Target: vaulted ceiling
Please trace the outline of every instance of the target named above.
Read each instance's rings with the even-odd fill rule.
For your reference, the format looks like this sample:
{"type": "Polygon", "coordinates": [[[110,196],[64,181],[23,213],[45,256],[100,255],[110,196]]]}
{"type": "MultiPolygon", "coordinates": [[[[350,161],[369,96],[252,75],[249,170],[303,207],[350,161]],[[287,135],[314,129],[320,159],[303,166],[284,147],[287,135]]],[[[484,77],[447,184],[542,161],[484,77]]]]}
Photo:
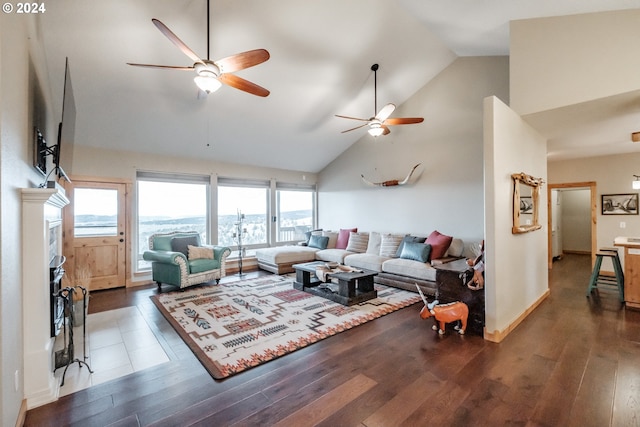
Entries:
{"type": "Polygon", "coordinates": [[[204,98],[199,96],[191,72],[130,67],[127,62],[189,66],[194,63],[178,49],[150,22],[153,17],[160,20],[197,54],[206,58],[207,42],[206,0],[112,0],[106,1],[58,0],[46,3],[47,12],[39,16],[38,26],[44,47],[55,114],[61,115],[65,57],[69,59],[77,111],[75,144],[79,144],[303,171],[317,172],[367,133],[365,129],[341,134],[355,123],[333,116],[337,114],[367,118],[375,114],[372,63],[378,63],[378,107],[392,101],[399,106],[459,56],[509,55],[508,32],[510,20],[640,7],[640,0],[509,0],[273,0],[211,0],[211,60],[262,47],[270,52],[271,60],[236,74],[271,91],[265,99],[226,86],[204,98]]]}

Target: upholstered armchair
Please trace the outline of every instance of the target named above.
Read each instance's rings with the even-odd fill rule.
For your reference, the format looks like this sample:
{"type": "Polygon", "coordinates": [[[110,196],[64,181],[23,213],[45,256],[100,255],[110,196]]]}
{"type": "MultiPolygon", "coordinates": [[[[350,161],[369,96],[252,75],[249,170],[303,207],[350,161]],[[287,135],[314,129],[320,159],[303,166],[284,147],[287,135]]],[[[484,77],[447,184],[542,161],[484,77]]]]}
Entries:
{"type": "Polygon", "coordinates": [[[226,275],[225,268],[226,259],[232,251],[227,247],[219,246],[201,245],[200,236],[196,231],[183,232],[157,233],[149,237],[149,250],[144,252],[143,259],[152,262],[152,271],[153,279],[158,285],[159,291],[162,283],[173,285],[182,288],[215,280],[217,284],[226,275]]]}

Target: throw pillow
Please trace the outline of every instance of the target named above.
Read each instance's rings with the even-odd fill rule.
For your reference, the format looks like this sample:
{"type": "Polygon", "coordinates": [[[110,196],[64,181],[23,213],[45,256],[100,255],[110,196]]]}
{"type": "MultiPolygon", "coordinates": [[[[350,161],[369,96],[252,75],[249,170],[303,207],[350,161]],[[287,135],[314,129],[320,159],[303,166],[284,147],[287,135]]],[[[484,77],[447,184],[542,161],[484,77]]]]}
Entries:
{"type": "Polygon", "coordinates": [[[305,232],[305,241],[304,243],[308,245],[310,238],[312,234],[320,234],[322,230],[323,229],[315,229],[317,230],[313,230],[305,232]]]}
{"type": "Polygon", "coordinates": [[[431,233],[426,240],[425,244],[429,244],[432,246],[431,259],[436,259],[444,257],[453,239],[452,236],[448,236],[440,233],[436,230],[431,233]]]}
{"type": "Polygon", "coordinates": [[[348,242],[350,235],[351,232],[357,232],[357,228],[353,228],[351,229],[340,229],[336,244],[336,249],[346,249],[348,245],[348,242]]]}
{"type": "Polygon", "coordinates": [[[316,235],[312,235],[309,242],[308,247],[310,247],[320,249],[326,249],[329,241],[329,237],[325,236],[316,235]]]}
{"type": "Polygon", "coordinates": [[[429,256],[432,249],[431,245],[417,242],[406,242],[402,247],[400,258],[418,261],[425,263],[429,261],[429,256]]]}
{"type": "Polygon", "coordinates": [[[201,259],[213,259],[213,249],[211,248],[188,245],[188,260],[201,259]]]}
{"type": "Polygon", "coordinates": [[[400,245],[396,254],[397,257],[402,257],[401,254],[405,243],[407,242],[411,242],[424,243],[426,239],[426,237],[409,236],[405,236],[400,244],[400,245]]]}
{"type": "Polygon", "coordinates": [[[399,246],[404,236],[400,235],[386,234],[382,236],[380,250],[380,256],[384,257],[388,257],[392,258],[395,257],[399,246]]]}
{"type": "Polygon", "coordinates": [[[359,233],[351,232],[348,240],[348,244],[345,250],[357,253],[362,253],[366,252],[369,239],[369,233],[359,233]]]}
{"type": "Polygon", "coordinates": [[[332,249],[336,248],[336,244],[338,236],[338,232],[327,231],[324,231],[320,234],[329,238],[328,244],[327,245],[327,249],[332,249]]]}
{"type": "Polygon", "coordinates": [[[176,252],[180,252],[184,254],[184,255],[188,257],[188,245],[196,246],[200,246],[199,236],[195,235],[191,236],[181,237],[175,237],[171,239],[171,247],[172,251],[176,252]]]}
{"type": "Polygon", "coordinates": [[[381,239],[381,234],[377,232],[370,232],[369,235],[369,239],[367,248],[366,253],[368,254],[379,255],[380,251],[381,239]]]}

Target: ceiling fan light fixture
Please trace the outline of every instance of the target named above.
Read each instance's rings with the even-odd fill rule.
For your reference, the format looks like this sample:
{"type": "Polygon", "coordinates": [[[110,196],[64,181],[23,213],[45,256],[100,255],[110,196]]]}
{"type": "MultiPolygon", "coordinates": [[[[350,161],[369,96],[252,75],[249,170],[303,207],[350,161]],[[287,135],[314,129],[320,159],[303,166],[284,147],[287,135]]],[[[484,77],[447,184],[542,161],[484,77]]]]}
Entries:
{"type": "Polygon", "coordinates": [[[384,133],[384,129],[382,127],[380,123],[378,123],[374,122],[370,124],[370,129],[369,127],[368,132],[371,136],[375,137],[380,136],[384,133]]]}
{"type": "Polygon", "coordinates": [[[199,75],[194,78],[194,81],[199,88],[209,94],[216,91],[221,87],[222,83],[212,74],[210,75],[199,75]]]}

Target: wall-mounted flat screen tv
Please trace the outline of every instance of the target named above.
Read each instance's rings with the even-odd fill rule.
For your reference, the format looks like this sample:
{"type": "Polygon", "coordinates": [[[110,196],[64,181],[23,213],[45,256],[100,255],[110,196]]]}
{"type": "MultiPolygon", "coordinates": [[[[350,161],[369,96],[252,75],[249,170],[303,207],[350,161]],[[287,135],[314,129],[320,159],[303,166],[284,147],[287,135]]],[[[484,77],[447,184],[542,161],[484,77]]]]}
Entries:
{"type": "Polygon", "coordinates": [[[76,109],[70,72],[69,59],[67,56],[65,66],[65,73],[63,99],[62,119],[59,125],[57,146],[54,155],[53,163],[57,169],[58,177],[66,176],[65,171],[71,171],[72,167],[76,120],[76,109]]]}

